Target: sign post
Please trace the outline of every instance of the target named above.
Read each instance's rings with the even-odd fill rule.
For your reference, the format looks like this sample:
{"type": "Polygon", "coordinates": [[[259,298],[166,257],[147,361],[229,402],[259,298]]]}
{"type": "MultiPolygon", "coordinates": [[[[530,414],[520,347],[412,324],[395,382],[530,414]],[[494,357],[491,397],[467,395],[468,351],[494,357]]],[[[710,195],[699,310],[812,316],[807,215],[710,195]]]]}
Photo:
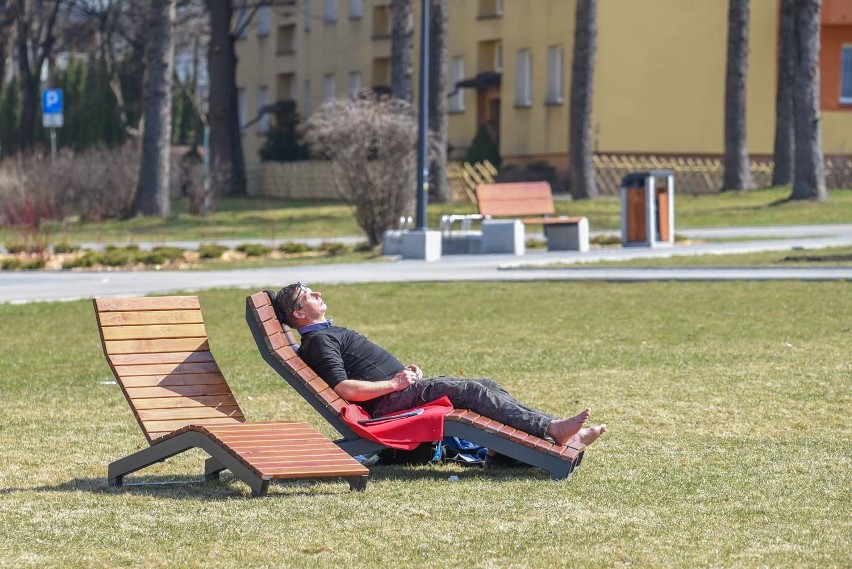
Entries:
{"type": "Polygon", "coordinates": [[[63,104],[63,91],[60,89],[49,89],[42,92],[43,127],[50,128],[51,152],[52,159],[55,159],[57,150],[56,147],[56,128],[60,128],[64,125],[63,104]]]}

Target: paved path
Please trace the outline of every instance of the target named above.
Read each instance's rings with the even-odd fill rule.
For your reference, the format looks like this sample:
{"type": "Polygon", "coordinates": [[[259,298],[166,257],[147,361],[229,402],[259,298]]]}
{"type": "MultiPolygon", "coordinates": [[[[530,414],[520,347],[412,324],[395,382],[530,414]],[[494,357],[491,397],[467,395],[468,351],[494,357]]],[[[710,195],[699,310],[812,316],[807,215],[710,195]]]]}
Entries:
{"type": "Polygon", "coordinates": [[[852,245],[852,225],[779,227],[775,228],[733,228],[729,229],[678,231],[691,237],[736,239],[767,237],[760,240],[713,242],[654,249],[640,248],[618,248],[594,250],[588,253],[533,251],[521,257],[502,255],[470,255],[446,256],[434,263],[408,260],[382,262],[218,271],[206,271],[0,272],[0,302],[21,302],[67,300],[114,295],[134,295],[233,287],[258,288],[279,286],[299,280],[313,284],[383,282],[504,280],[509,281],[551,280],[574,281],[636,281],[669,280],[689,281],[790,279],[795,280],[852,280],[852,268],[779,268],[771,267],[643,268],[547,267],[555,263],[578,265],[596,261],[691,255],[740,253],[771,250],[782,251],[852,245]],[[779,235],[793,238],[778,239],[779,235]]]}

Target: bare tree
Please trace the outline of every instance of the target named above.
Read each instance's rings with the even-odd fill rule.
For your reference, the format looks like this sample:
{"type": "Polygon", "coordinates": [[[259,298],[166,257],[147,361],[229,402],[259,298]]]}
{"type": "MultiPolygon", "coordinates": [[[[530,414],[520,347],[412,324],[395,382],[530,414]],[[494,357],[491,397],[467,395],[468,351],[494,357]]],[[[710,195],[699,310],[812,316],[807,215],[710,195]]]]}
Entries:
{"type": "Polygon", "coordinates": [[[569,144],[571,191],[575,198],[597,198],[598,192],[595,180],[593,163],[592,110],[594,73],[596,61],[597,41],[597,0],[577,0],[575,22],[571,86],[569,144]]]}
{"type": "Polygon", "coordinates": [[[147,79],[145,89],[141,167],[135,201],[137,215],[153,215],[168,216],[170,212],[169,178],[172,111],[172,78],[174,70],[174,52],[173,31],[177,0],[152,0],[150,8],[148,42],[146,51],[147,67],[147,79]]]}
{"type": "Polygon", "coordinates": [[[772,185],[777,186],[790,184],[793,179],[794,125],[794,96],[796,53],[795,0],[781,0],[780,13],[777,90],[776,97],[775,135],[774,142],[774,163],[772,185]]]}
{"type": "Polygon", "coordinates": [[[36,121],[40,98],[40,74],[43,64],[51,55],[55,40],[54,29],[60,8],[63,4],[63,0],[10,0],[15,21],[17,58],[19,67],[21,98],[21,110],[19,134],[20,140],[20,150],[25,151],[34,146],[36,121]]]}
{"type": "Polygon", "coordinates": [[[413,99],[413,47],[414,19],[412,5],[412,0],[392,0],[391,6],[392,16],[391,47],[391,92],[393,96],[411,103],[413,99]]]}
{"type": "Polygon", "coordinates": [[[790,200],[808,199],[819,201],[828,200],[828,195],[825,183],[825,172],[819,103],[820,87],[819,54],[820,50],[820,23],[822,0],[796,0],[795,15],[796,43],[796,56],[794,106],[795,120],[795,160],[793,186],[790,200]]]}
{"type": "Polygon", "coordinates": [[[430,35],[429,106],[429,126],[434,143],[435,153],[429,168],[431,180],[430,187],[430,200],[439,203],[447,203],[452,199],[447,179],[448,104],[447,95],[448,87],[447,0],[431,0],[429,31],[430,35]]]}
{"type": "Polygon", "coordinates": [[[738,190],[754,188],[754,184],[750,173],[747,141],[746,108],[746,88],[748,69],[750,0],[729,0],[728,13],[728,34],[725,103],[725,148],[723,190],[738,190]]]}
{"type": "Polygon", "coordinates": [[[371,245],[375,246],[381,243],[386,230],[397,227],[401,216],[409,214],[415,194],[416,144],[418,128],[409,103],[397,98],[364,96],[354,100],[342,99],[329,99],[302,125],[304,139],[314,152],[331,159],[342,196],[353,204],[356,221],[365,232],[371,245]]]}

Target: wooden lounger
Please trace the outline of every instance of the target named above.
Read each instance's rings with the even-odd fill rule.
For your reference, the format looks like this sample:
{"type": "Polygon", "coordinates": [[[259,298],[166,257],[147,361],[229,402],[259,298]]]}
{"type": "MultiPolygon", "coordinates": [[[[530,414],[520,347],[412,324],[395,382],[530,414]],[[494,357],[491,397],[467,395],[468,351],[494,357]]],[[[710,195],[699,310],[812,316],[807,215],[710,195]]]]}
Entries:
{"type": "Polygon", "coordinates": [[[159,297],[155,298],[96,298],[94,305],[105,356],[150,446],[110,464],[108,470],[109,485],[121,486],[124,476],[192,448],[201,448],[210,455],[205,464],[205,479],[218,478],[219,472],[226,469],[251,487],[253,495],[265,495],[271,480],[338,477],[347,479],[352,489],[363,490],[366,486],[368,470],[307,423],[286,421],[248,423],[210,351],[199,303],[197,297],[159,297]]]}
{"type": "MultiPolygon", "coordinates": [[[[362,438],[353,432],[341,418],[341,409],[348,403],[338,396],[334,390],[296,355],[297,345],[291,331],[277,319],[268,292],[259,292],[247,298],[246,319],[262,357],[274,369],[336,429],[341,433],[342,438],[333,442],[353,456],[383,449],[382,445],[362,438]]],[[[574,439],[565,446],[557,445],[542,438],[517,430],[499,422],[465,409],[456,409],[445,417],[445,436],[455,436],[468,440],[525,463],[548,471],[553,479],[566,478],[580,464],[585,446],[574,439]]]]}

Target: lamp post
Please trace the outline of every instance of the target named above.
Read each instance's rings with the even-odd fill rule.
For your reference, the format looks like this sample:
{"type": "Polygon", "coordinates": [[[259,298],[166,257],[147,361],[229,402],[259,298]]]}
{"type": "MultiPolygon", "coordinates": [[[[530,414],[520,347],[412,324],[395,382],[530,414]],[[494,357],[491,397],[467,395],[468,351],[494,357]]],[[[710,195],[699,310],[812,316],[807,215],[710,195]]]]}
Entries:
{"type": "Polygon", "coordinates": [[[421,0],[422,5],[421,16],[420,68],[419,119],[417,159],[416,230],[421,231],[426,231],[426,205],[428,197],[428,178],[429,174],[428,151],[428,105],[429,87],[428,83],[429,53],[429,34],[430,0],[421,0]]]}

